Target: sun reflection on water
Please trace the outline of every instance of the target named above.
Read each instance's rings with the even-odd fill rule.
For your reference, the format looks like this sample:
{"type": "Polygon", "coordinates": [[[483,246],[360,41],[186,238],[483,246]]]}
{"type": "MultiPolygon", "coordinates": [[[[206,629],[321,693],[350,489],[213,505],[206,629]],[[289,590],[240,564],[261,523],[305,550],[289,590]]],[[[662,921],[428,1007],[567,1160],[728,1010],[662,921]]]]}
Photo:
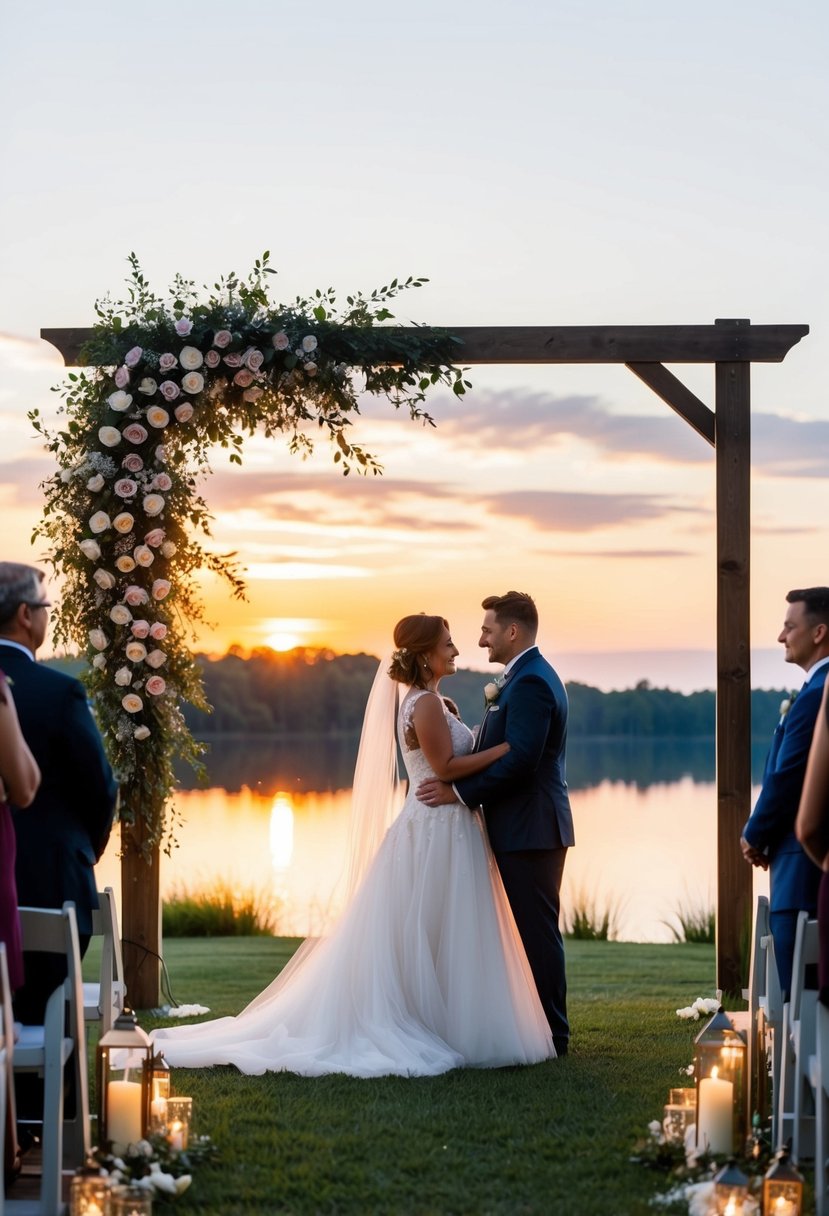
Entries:
{"type": "Polygon", "coordinates": [[[271,860],[274,870],[279,871],[286,870],[292,861],[294,848],[294,814],[290,793],[278,792],[274,797],[270,815],[269,835],[271,860]]]}

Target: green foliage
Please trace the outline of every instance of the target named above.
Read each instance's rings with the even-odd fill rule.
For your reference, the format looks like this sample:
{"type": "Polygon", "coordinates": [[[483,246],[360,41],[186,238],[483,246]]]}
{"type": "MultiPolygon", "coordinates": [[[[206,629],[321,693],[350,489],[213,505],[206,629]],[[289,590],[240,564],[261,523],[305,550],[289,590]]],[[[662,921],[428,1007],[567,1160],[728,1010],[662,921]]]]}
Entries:
{"type": "Polygon", "coordinates": [[[669,921],[662,921],[671,931],[674,941],[680,943],[713,944],[715,940],[716,913],[714,908],[701,905],[694,905],[687,901],[680,903],[674,913],[676,923],[669,921]]]}
{"type": "Polygon", "coordinates": [[[619,908],[615,906],[612,898],[607,896],[605,904],[600,907],[596,899],[588,896],[583,888],[572,894],[569,906],[563,910],[563,931],[565,936],[575,940],[590,941],[613,941],[618,933],[619,908]]]}
{"type": "Polygon", "coordinates": [[[237,891],[228,883],[215,883],[208,889],[195,891],[181,885],[164,899],[162,907],[162,933],[164,938],[189,937],[259,936],[272,935],[277,931],[278,910],[267,895],[250,890],[237,891]]]}
{"type": "Polygon", "coordinates": [[[233,554],[216,554],[201,538],[210,538],[210,512],[197,487],[216,445],[228,449],[231,462],[240,464],[244,435],[284,436],[292,453],[308,454],[321,433],[329,438],[334,459],[343,472],[380,473],[378,461],[350,438],[362,393],[379,394],[423,424],[434,424],[423,405],[429,388],[442,382],[461,394],[469,384],[451,361],[456,342],[449,334],[420,327],[388,328],[389,302],[400,292],[421,287],[424,278],[395,279],[369,295],[352,295],[341,310],[331,288],[285,306],[272,304],[268,293],[269,255],[266,251],[245,280],[231,272],[201,296],[194,283],[177,275],[166,298],[154,293],[132,253],[126,299],[96,302],[97,323],[82,358],[93,369],[70,373],[61,388],[63,422],[50,433],[37,409],[29,417],[59,467],[44,484],[44,513],[34,535],[49,544],[48,559],[63,582],[63,596],[53,619],[55,643],[79,650],[89,660],[85,678],[121,788],[120,819],[140,827],[127,843],[148,850],[173,835],[167,804],[176,779],[172,762],[179,757],[198,768],[200,752],[182,716],[181,705],[209,709],[186,639],[203,619],[198,576],[206,570],[225,578],[234,597],[244,597],[244,584],[233,554]]]}

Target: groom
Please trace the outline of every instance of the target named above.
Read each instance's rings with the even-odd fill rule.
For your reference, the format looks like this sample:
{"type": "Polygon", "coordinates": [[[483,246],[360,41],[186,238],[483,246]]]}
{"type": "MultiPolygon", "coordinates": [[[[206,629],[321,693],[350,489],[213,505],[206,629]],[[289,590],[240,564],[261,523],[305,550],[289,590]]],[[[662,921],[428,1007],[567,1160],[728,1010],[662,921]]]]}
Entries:
{"type": "Polygon", "coordinates": [[[479,645],[488,650],[490,662],[505,664],[503,682],[493,689],[475,748],[494,746],[506,739],[512,750],[481,773],[457,781],[454,787],[435,779],[420,784],[417,798],[431,807],[460,800],[471,808],[482,806],[492,847],[551,1031],[557,1055],[566,1055],[569,1042],[564,951],[559,923],[560,889],[567,848],[574,844],[574,829],[565,776],[565,751],[568,711],[567,695],[560,678],[535,647],[539,616],[533,599],[525,593],[510,591],[503,596],[489,596],[483,601],[484,617],[479,645]]]}

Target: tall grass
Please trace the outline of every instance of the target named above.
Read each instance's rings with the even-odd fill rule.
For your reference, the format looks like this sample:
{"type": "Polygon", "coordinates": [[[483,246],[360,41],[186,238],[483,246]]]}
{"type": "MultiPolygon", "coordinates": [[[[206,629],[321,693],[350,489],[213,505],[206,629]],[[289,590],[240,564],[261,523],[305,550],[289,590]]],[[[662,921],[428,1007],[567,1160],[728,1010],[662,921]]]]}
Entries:
{"type": "Polygon", "coordinates": [[[682,901],[673,914],[677,923],[665,919],[663,923],[670,929],[674,941],[678,943],[711,944],[715,942],[716,917],[714,908],[700,903],[694,904],[689,901],[682,901]]]}
{"type": "Polygon", "coordinates": [[[182,884],[164,899],[162,909],[162,932],[164,937],[270,936],[277,932],[279,907],[267,896],[249,889],[239,891],[225,881],[202,890],[191,890],[182,884]]]}
{"type": "Polygon", "coordinates": [[[609,897],[601,908],[596,899],[589,897],[584,890],[580,889],[572,896],[569,909],[563,915],[563,932],[566,937],[576,940],[597,941],[614,941],[618,934],[620,909],[614,902],[613,897],[609,897]]]}

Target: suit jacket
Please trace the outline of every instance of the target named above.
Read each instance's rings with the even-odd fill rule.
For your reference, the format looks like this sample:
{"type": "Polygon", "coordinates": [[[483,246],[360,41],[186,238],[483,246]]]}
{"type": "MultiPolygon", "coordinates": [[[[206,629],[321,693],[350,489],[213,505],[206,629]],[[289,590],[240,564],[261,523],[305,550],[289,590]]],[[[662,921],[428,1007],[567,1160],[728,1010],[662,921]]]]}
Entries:
{"type": "Polygon", "coordinates": [[[574,829],[566,782],[565,761],[568,709],[566,690],[556,672],[535,647],[516,660],[495,703],[488,707],[479,736],[479,747],[485,748],[507,740],[512,750],[481,773],[456,781],[454,786],[468,807],[482,806],[492,847],[495,852],[560,848],[574,845],[574,829]]]}
{"type": "Polygon", "coordinates": [[[42,781],[33,803],[27,809],[12,808],[17,840],[16,880],[20,905],[60,908],[65,900],[75,901],[79,933],[92,933],[91,911],[99,906],[93,867],[107,845],[116,804],[117,787],[83,688],[79,680],[31,660],[18,649],[0,643],[0,667],[12,681],[12,691],[22,730],[41,770],[42,781]]]}
{"type": "Polygon", "coordinates": [[[743,832],[750,845],[768,853],[770,877],[770,909],[777,912],[799,910],[816,911],[821,871],[806,855],[795,836],[794,825],[799,805],[809,752],[829,666],[825,665],[812,674],[796,697],[788,712],[776,728],[765,768],[761,792],[743,832]]]}

